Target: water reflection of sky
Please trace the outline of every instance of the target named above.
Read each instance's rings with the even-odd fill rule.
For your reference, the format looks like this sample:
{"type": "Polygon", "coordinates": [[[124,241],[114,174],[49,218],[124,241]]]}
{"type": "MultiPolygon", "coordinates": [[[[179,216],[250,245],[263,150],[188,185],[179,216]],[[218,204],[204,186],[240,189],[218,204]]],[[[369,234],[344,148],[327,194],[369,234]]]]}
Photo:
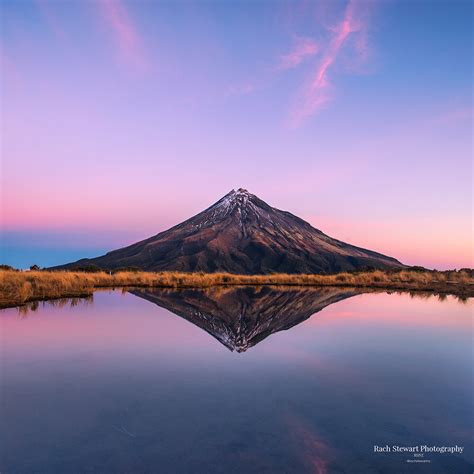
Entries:
{"type": "Polygon", "coordinates": [[[231,352],[202,329],[147,301],[126,293],[98,292],[92,304],[58,307],[44,305],[22,317],[15,308],[0,312],[1,344],[2,453],[0,472],[246,472],[404,472],[406,455],[373,454],[373,445],[459,444],[467,448],[463,456],[431,456],[432,464],[411,466],[419,472],[471,472],[472,446],[468,446],[472,425],[472,301],[462,304],[450,297],[440,303],[436,298],[420,299],[404,295],[370,294],[355,296],[330,306],[290,330],[275,333],[242,354],[231,352]]]}

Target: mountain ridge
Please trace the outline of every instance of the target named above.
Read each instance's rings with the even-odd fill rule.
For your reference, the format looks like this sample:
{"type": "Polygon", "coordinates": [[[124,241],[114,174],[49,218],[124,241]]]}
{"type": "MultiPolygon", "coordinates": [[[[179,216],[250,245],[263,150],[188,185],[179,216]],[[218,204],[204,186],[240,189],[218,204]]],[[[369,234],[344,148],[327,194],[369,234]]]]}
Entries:
{"type": "Polygon", "coordinates": [[[330,237],[292,213],[275,208],[243,188],[231,191],[206,209],[171,228],[129,246],[111,251],[100,257],[85,259],[57,267],[70,269],[91,265],[95,265],[106,270],[113,270],[122,267],[135,267],[149,271],[189,271],[222,272],[248,274],[285,273],[327,273],[375,268],[385,269],[405,266],[396,259],[377,252],[352,245],[330,237]]]}

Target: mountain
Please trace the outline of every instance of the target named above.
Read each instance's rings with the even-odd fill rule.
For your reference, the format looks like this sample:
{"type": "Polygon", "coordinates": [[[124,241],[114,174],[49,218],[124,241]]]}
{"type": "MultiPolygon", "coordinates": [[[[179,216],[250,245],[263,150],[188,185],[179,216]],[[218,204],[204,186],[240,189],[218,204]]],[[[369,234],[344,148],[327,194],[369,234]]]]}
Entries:
{"type": "Polygon", "coordinates": [[[72,269],[92,265],[109,270],[124,267],[135,267],[150,271],[183,271],[228,272],[238,274],[297,273],[319,273],[358,270],[369,267],[382,269],[403,267],[398,260],[373,251],[357,247],[332,238],[291,213],[274,208],[243,188],[231,191],[207,209],[185,221],[148,239],[108,253],[100,257],[82,260],[55,268],[72,269]]]}
{"type": "Polygon", "coordinates": [[[231,351],[244,352],[275,332],[286,330],[304,321],[327,306],[347,298],[363,293],[360,289],[322,287],[317,289],[288,287],[279,288],[265,286],[261,287],[216,287],[208,289],[185,289],[181,290],[159,289],[140,289],[131,291],[132,294],[156,304],[189,321],[207,332],[214,337],[231,351]]]}

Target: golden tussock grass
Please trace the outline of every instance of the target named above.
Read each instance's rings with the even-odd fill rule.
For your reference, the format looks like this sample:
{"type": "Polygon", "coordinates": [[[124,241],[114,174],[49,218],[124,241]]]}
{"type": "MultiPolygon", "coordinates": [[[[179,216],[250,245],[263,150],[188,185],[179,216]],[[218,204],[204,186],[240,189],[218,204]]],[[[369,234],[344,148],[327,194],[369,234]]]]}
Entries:
{"type": "Polygon", "coordinates": [[[467,297],[474,296],[474,278],[466,271],[439,272],[402,270],[397,272],[374,271],[328,275],[303,274],[239,275],[223,273],[194,273],[162,272],[158,273],[146,272],[119,272],[111,275],[104,272],[91,273],[60,271],[23,271],[0,270],[0,308],[20,305],[30,301],[64,298],[84,297],[92,294],[95,288],[140,287],[168,287],[172,288],[189,287],[206,287],[226,285],[280,285],[303,286],[344,286],[414,291],[430,291],[467,297]]]}

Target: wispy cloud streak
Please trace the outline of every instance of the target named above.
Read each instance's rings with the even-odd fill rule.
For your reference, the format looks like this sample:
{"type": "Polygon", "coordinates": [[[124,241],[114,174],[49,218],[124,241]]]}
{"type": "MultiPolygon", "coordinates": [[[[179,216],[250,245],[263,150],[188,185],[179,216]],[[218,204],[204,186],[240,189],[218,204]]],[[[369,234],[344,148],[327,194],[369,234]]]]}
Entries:
{"type": "Polygon", "coordinates": [[[143,43],[135,26],[124,4],[121,0],[99,0],[99,4],[101,8],[102,15],[110,29],[113,33],[119,48],[121,58],[131,65],[140,69],[146,69],[149,64],[145,56],[143,49],[143,43]]]}
{"type": "Polygon", "coordinates": [[[280,55],[276,66],[267,71],[267,76],[257,80],[248,81],[242,84],[233,84],[228,88],[227,95],[232,96],[239,96],[251,94],[264,87],[273,80],[274,76],[299,66],[304,61],[318,53],[320,47],[312,38],[304,37],[297,37],[293,49],[288,53],[280,55]]]}
{"type": "Polygon", "coordinates": [[[286,54],[280,56],[280,60],[277,67],[277,71],[282,71],[294,68],[300,64],[306,59],[318,53],[320,47],[313,39],[309,38],[298,38],[294,47],[293,50],[286,54]]]}
{"type": "Polygon", "coordinates": [[[354,0],[349,0],[345,10],[343,19],[338,26],[330,29],[330,37],[319,62],[310,80],[301,94],[292,115],[292,121],[293,125],[297,125],[305,119],[319,111],[332,97],[332,87],[329,79],[330,73],[342,50],[347,43],[350,36],[354,36],[353,48],[355,53],[362,59],[366,58],[368,53],[366,32],[367,28],[366,10],[367,4],[363,4],[354,0]]]}

